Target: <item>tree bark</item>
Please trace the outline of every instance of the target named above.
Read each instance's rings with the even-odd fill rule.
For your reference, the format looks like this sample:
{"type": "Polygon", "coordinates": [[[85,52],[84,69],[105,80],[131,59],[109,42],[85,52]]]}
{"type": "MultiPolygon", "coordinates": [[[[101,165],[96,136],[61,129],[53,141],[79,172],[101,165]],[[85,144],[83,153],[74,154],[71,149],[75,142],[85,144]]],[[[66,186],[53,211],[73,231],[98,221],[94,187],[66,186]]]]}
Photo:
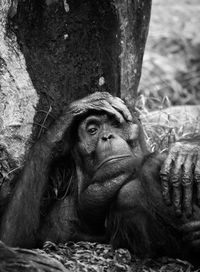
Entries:
{"type": "Polygon", "coordinates": [[[142,63],[145,45],[149,27],[150,16],[151,12],[151,0],[144,1],[142,0],[137,1],[131,0],[123,1],[119,0],[115,0],[114,3],[118,14],[120,29],[120,45],[121,49],[120,60],[120,69],[119,73],[120,77],[120,91],[122,99],[131,100],[136,99],[137,95],[137,90],[140,80],[142,63]]]}
{"type": "Polygon", "coordinates": [[[0,3],[0,213],[2,204],[10,192],[10,183],[8,181],[12,179],[16,171],[22,164],[25,152],[30,145],[29,140],[32,133],[33,120],[36,112],[34,107],[38,104],[38,95],[32,84],[29,74],[27,71],[26,62],[17,42],[15,34],[8,29],[8,15],[13,6],[11,1],[1,0],[0,3]]]}

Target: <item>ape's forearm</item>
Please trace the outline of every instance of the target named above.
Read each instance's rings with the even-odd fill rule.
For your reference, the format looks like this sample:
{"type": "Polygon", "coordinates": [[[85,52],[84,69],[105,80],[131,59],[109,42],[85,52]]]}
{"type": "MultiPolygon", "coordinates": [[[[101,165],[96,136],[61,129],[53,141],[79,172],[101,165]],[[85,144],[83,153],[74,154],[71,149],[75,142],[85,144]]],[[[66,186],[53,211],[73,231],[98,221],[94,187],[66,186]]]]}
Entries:
{"type": "Polygon", "coordinates": [[[17,246],[30,247],[34,246],[36,239],[37,230],[39,226],[40,207],[40,203],[43,192],[47,181],[48,171],[48,166],[50,159],[52,148],[51,144],[46,141],[40,140],[32,149],[27,159],[27,162],[21,175],[20,179],[17,184],[12,197],[11,201],[8,206],[7,210],[2,220],[1,229],[1,239],[6,243],[11,246],[17,246]]]}
{"type": "Polygon", "coordinates": [[[90,217],[92,221],[99,220],[103,219],[109,208],[109,206],[113,199],[121,188],[128,180],[130,178],[130,174],[123,174],[111,180],[107,181],[103,183],[95,183],[88,186],[85,191],[82,192],[79,198],[79,211],[82,217],[87,217],[88,220],[90,217]]]}

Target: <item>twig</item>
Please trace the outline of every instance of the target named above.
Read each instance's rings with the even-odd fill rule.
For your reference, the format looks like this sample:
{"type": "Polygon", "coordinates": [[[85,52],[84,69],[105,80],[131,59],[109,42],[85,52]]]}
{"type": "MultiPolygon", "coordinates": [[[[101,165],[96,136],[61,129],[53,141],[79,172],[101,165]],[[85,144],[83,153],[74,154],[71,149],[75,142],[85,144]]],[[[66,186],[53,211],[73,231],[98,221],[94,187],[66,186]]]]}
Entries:
{"type": "Polygon", "coordinates": [[[52,108],[50,104],[49,108],[48,112],[47,112],[45,117],[41,125],[41,128],[38,134],[37,139],[39,139],[41,135],[43,127],[45,127],[45,124],[47,119],[50,114],[50,113],[52,110],[52,108]]]}

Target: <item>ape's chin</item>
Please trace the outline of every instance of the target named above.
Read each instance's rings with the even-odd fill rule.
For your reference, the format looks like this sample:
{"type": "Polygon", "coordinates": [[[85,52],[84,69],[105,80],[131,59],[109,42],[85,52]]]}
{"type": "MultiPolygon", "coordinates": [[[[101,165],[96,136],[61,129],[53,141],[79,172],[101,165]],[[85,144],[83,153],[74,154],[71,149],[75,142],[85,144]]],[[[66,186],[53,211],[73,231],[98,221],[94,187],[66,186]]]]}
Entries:
{"type": "Polygon", "coordinates": [[[122,157],[116,158],[109,160],[101,165],[101,167],[99,167],[93,176],[92,181],[92,183],[97,182],[103,182],[110,179],[115,179],[113,178],[117,177],[122,174],[126,174],[126,176],[129,176],[135,173],[136,171],[134,165],[135,165],[134,160],[135,160],[133,156],[126,156],[122,157]]]}

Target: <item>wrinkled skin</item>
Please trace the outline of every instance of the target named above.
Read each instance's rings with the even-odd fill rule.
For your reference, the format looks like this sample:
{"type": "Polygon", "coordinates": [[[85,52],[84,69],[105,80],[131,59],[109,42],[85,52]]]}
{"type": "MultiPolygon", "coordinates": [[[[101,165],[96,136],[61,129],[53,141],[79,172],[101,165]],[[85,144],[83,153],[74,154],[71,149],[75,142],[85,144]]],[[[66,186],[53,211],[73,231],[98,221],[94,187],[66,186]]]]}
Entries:
{"type": "MultiPolygon", "coordinates": [[[[194,203],[200,206],[200,138],[198,137],[192,139],[182,140],[172,145],[168,153],[168,156],[164,162],[161,169],[160,173],[163,197],[167,205],[173,205],[177,216],[181,216],[185,214],[189,218],[191,217],[194,211],[194,203]]],[[[190,246],[199,248],[200,244],[200,223],[199,219],[187,223],[181,228],[184,234],[184,239],[190,246]]]]}
{"type": "MultiPolygon", "coordinates": [[[[128,205],[132,213],[134,207],[141,204],[144,196],[144,205],[149,198],[148,194],[152,191],[149,195],[154,199],[154,188],[159,197],[162,208],[171,222],[179,222],[179,231],[183,231],[183,236],[187,240],[197,243],[197,235],[200,224],[197,222],[198,212],[190,219],[185,219],[184,212],[189,216],[196,201],[192,196],[196,195],[199,200],[198,182],[199,160],[199,142],[179,142],[171,146],[168,154],[161,156],[155,155],[155,166],[153,158],[147,158],[147,164],[142,164],[143,156],[138,157],[134,147],[138,145],[139,129],[137,124],[132,123],[132,116],[122,100],[107,93],[95,93],[83,99],[74,102],[69,106],[41,140],[32,148],[13,195],[1,223],[1,239],[10,246],[33,247],[48,239],[54,242],[64,242],[68,240],[76,240],[104,241],[111,240],[113,233],[109,234],[112,228],[112,218],[115,213],[114,206],[120,207],[128,205]],[[60,156],[60,152],[56,152],[59,144],[63,142],[62,153],[73,157],[75,165],[75,175],[72,175],[71,179],[76,188],[75,193],[68,195],[63,199],[54,203],[49,212],[44,219],[40,214],[40,209],[43,196],[48,180],[49,167],[52,162],[52,152],[60,156]],[[167,208],[163,201],[162,192],[167,204],[171,199],[173,206],[167,208]],[[174,206],[178,214],[183,211],[182,219],[175,217],[174,206]],[[143,182],[148,185],[149,191],[143,191],[143,182]],[[73,146],[67,142],[68,137],[74,139],[73,146]],[[142,171],[148,174],[143,177],[139,177],[142,171]],[[197,158],[191,163],[190,158],[197,158]],[[155,178],[148,180],[147,176],[155,178]],[[191,191],[191,187],[198,188],[191,191]],[[181,178],[184,172],[184,179],[181,178]],[[122,202],[127,199],[127,203],[122,202]],[[194,184],[190,182],[194,180],[194,184]]],[[[152,213],[146,217],[141,215],[139,210],[135,209],[139,216],[139,221],[148,219],[152,220],[152,213]]],[[[165,236],[161,235],[158,239],[167,243],[165,236]]],[[[136,222],[131,222],[135,227],[136,222]]],[[[120,216],[123,216],[123,208],[120,216]]],[[[149,240],[154,237],[150,235],[149,240]]],[[[198,206],[194,209],[198,211],[198,206]]],[[[123,242],[119,246],[123,246],[123,242]]]]}
{"type": "Polygon", "coordinates": [[[162,180],[163,196],[165,200],[168,205],[173,204],[177,213],[177,215],[181,215],[182,211],[186,213],[187,217],[192,215],[192,208],[193,188],[195,188],[195,197],[198,205],[200,205],[200,156],[199,158],[200,150],[200,142],[197,138],[197,140],[191,140],[178,142],[173,145],[172,146],[169,152],[169,154],[162,167],[160,172],[161,180],[162,180]],[[170,194],[170,189],[172,189],[172,197],[170,194]],[[181,202],[183,197],[183,203],[181,202]]]}

